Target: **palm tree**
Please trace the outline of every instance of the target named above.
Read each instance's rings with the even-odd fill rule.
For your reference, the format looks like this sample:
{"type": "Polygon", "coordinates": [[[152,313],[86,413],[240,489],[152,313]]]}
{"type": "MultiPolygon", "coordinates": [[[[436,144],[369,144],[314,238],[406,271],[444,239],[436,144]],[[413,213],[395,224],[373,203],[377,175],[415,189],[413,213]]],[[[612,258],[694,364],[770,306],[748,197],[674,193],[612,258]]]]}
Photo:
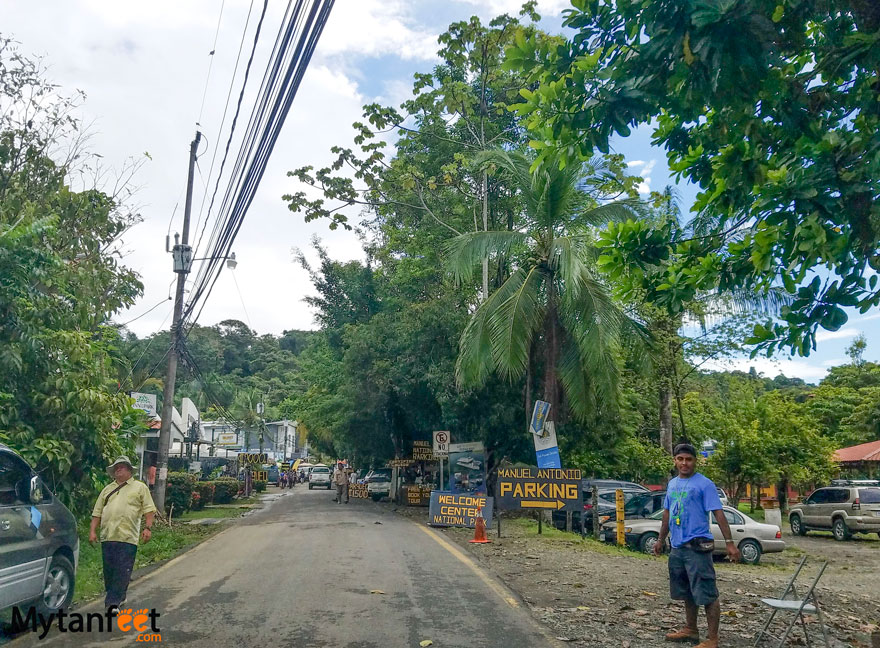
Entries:
{"type": "Polygon", "coordinates": [[[510,231],[480,231],[460,234],[446,244],[447,264],[457,281],[470,281],[481,260],[487,257],[515,258],[509,278],[476,309],[461,338],[455,378],[462,387],[479,387],[494,373],[513,381],[527,373],[526,416],[531,414],[531,379],[539,352],[543,354],[543,399],[551,404],[550,419],[559,420],[563,391],[568,409],[582,421],[598,408],[616,405],[618,367],[615,355],[622,336],[629,332],[641,334],[640,328],[623,313],[594,271],[595,250],[592,245],[596,228],[612,220],[624,220],[635,217],[640,203],[629,199],[598,204],[606,189],[617,177],[601,158],[564,165],[553,159],[531,170],[532,160],[516,152],[492,151],[483,153],[477,163],[494,166],[507,176],[521,197],[523,229],[510,231]]]}

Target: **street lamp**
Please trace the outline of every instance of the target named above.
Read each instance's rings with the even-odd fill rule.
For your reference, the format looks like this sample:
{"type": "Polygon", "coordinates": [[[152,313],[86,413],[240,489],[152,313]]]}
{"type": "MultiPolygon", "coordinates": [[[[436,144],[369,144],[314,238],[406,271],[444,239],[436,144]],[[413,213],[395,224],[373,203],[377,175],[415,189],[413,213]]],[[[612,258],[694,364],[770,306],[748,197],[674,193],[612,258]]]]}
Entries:
{"type": "Polygon", "coordinates": [[[221,259],[226,261],[227,268],[234,270],[237,266],[237,261],[235,252],[231,252],[229,256],[223,257],[213,256],[215,257],[206,257],[200,258],[190,259],[190,265],[194,261],[221,259]]]}

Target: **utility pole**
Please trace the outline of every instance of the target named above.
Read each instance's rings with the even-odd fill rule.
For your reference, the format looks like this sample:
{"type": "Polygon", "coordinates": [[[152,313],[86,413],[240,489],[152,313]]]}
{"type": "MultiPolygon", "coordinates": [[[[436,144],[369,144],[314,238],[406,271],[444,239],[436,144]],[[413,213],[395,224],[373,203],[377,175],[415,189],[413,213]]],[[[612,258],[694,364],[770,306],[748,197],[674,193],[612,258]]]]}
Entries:
{"type": "Polygon", "coordinates": [[[190,269],[192,257],[192,250],[188,244],[195,164],[201,133],[197,131],[195,137],[191,144],[182,235],[179,243],[176,236],[173,250],[174,270],[177,275],[177,283],[171,331],[171,342],[165,379],[157,464],[157,475],[153,492],[154,502],[161,515],[164,513],[168,460],[172,439],[171,431],[176,377],[180,344],[185,282],[190,269]]]}

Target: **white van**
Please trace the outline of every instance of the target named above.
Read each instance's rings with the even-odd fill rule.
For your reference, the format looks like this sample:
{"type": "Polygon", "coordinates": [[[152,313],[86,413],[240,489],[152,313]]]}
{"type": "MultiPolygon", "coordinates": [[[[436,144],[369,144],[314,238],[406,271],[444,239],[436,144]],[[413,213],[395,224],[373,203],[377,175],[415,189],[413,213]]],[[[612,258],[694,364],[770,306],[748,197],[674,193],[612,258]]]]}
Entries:
{"type": "Polygon", "coordinates": [[[324,487],[329,491],[332,487],[332,474],[330,469],[328,466],[321,464],[317,464],[312,467],[308,477],[309,481],[309,491],[315,487],[324,487]]]}

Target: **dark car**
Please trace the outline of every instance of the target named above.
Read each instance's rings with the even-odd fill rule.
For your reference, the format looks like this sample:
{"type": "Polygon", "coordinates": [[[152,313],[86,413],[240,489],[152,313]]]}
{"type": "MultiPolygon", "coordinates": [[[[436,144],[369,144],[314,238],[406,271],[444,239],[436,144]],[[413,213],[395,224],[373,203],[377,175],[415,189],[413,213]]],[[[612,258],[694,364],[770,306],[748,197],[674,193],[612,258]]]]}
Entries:
{"type": "Polygon", "coordinates": [[[76,569],[79,555],[79,543],[75,518],[70,512],[44,485],[41,479],[21,457],[6,445],[0,444],[0,611],[15,606],[24,608],[32,605],[45,616],[67,608],[73,599],[76,569]]]}
{"type": "MultiPolygon", "coordinates": [[[[662,511],[666,493],[665,489],[662,491],[653,491],[636,494],[626,501],[624,508],[624,520],[647,518],[658,511],[662,511]]],[[[614,521],[617,519],[616,508],[611,512],[609,521],[614,521]]]]}
{"type": "MultiPolygon", "coordinates": [[[[572,515],[572,530],[579,533],[583,531],[582,526],[588,531],[592,528],[593,509],[592,498],[592,489],[595,484],[599,495],[598,512],[600,524],[609,520],[616,510],[616,489],[622,489],[626,503],[637,495],[651,492],[646,488],[636,483],[619,480],[598,479],[594,480],[582,480],[581,487],[583,506],[583,512],[574,511],[572,515]]],[[[554,526],[562,531],[566,528],[566,516],[564,511],[553,511],[552,518],[554,526]]]]}

